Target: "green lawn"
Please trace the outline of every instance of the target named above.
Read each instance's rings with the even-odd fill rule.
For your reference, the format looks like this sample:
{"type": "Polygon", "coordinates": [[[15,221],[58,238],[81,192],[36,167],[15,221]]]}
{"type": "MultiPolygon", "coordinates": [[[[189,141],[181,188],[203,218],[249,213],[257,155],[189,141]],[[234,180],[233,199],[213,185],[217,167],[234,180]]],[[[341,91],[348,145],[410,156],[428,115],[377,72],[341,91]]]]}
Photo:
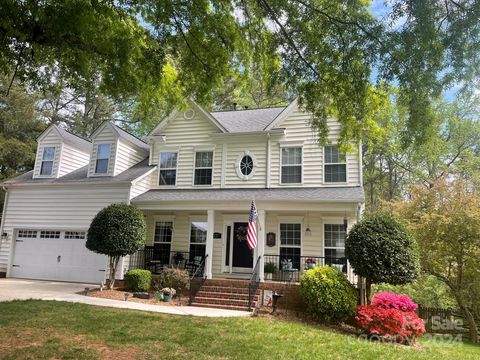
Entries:
{"type": "Polygon", "coordinates": [[[213,319],[173,316],[133,311],[110,309],[70,303],[31,301],[0,303],[0,359],[52,358],[75,359],[90,359],[103,358],[120,360],[126,358],[197,359],[364,359],[480,359],[480,346],[466,345],[439,345],[432,342],[422,341],[422,349],[417,349],[360,341],[324,328],[305,324],[256,318],[213,319]]]}

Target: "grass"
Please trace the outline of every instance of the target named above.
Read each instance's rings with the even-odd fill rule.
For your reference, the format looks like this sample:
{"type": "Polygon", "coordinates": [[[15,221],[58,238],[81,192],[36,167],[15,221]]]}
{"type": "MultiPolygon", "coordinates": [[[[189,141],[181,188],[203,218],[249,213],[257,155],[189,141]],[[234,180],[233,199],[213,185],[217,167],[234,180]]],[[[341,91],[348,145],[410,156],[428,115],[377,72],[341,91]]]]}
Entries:
{"type": "Polygon", "coordinates": [[[295,322],[275,321],[263,318],[223,318],[217,319],[174,316],[134,311],[104,308],[78,304],[30,300],[0,303],[0,359],[40,359],[44,358],[79,359],[136,359],[280,359],[476,359],[480,358],[480,346],[465,344],[440,344],[434,341],[422,341],[420,349],[363,341],[335,332],[330,329],[295,322]]]}

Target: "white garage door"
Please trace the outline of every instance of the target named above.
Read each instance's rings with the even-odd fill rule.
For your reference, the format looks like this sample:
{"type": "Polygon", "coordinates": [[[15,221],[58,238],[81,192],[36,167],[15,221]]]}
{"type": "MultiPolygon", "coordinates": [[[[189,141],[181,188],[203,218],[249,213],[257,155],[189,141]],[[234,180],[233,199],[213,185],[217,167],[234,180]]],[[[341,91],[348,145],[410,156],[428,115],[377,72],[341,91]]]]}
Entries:
{"type": "Polygon", "coordinates": [[[90,251],[85,247],[86,233],[81,231],[32,230],[17,230],[16,239],[10,277],[78,282],[87,282],[99,283],[105,278],[106,256],[97,254],[90,251]]]}

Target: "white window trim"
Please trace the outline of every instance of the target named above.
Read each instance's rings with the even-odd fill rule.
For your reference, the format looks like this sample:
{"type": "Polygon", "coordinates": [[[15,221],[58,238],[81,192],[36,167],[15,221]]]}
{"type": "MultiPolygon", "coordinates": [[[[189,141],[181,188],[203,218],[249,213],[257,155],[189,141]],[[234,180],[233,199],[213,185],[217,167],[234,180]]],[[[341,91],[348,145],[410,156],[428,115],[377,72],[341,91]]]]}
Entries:
{"type": "Polygon", "coordinates": [[[278,256],[280,256],[280,252],[281,248],[300,248],[300,256],[303,256],[303,245],[304,241],[303,228],[304,228],[303,221],[303,217],[279,217],[278,220],[278,256]],[[281,224],[300,224],[300,245],[282,245],[281,240],[281,224]]]}
{"type": "Polygon", "coordinates": [[[42,152],[40,160],[39,168],[37,177],[42,178],[49,178],[54,177],[55,171],[55,161],[57,157],[57,147],[59,146],[53,145],[43,145],[42,150],[42,152]],[[44,161],[43,158],[45,151],[46,148],[54,148],[54,155],[53,160],[45,160],[48,161],[52,161],[52,169],[50,174],[41,174],[42,166],[44,161]]]}
{"type": "Polygon", "coordinates": [[[304,179],[304,149],[303,142],[300,143],[296,142],[297,143],[289,142],[283,142],[285,143],[280,143],[279,157],[279,185],[284,186],[294,186],[303,185],[304,179]],[[283,166],[282,161],[282,149],[284,148],[300,148],[301,150],[301,164],[289,165],[284,165],[287,166],[301,166],[301,181],[297,183],[283,183],[282,180],[282,170],[283,166]]]}
{"type": "MultiPolygon", "coordinates": [[[[96,176],[110,176],[110,164],[112,155],[112,151],[113,147],[112,148],[112,143],[108,142],[102,142],[96,144],[96,148],[95,159],[93,166],[93,175],[96,176]],[[99,146],[101,145],[109,145],[109,149],[110,151],[107,164],[107,171],[104,173],[98,173],[96,172],[97,166],[97,161],[99,160],[98,156],[99,146]]],[[[117,145],[117,147],[115,149],[119,147],[117,145]]]]}
{"type": "Polygon", "coordinates": [[[245,181],[246,181],[254,177],[257,167],[257,159],[255,155],[251,152],[247,150],[246,150],[241,153],[238,156],[235,163],[235,168],[237,176],[241,179],[245,181]],[[245,175],[241,172],[240,165],[240,164],[244,156],[250,156],[253,162],[253,167],[251,173],[247,175],[245,175]]]}
{"type": "Polygon", "coordinates": [[[159,152],[158,163],[158,173],[157,186],[163,188],[169,188],[176,187],[177,185],[178,171],[179,155],[179,151],[178,149],[174,150],[163,149],[159,152]],[[176,163],[176,167],[174,168],[161,168],[161,154],[163,153],[175,153],[177,154],[176,163]],[[171,185],[160,184],[160,174],[161,170],[176,170],[175,180],[175,184],[171,185]]]}
{"type": "Polygon", "coordinates": [[[214,176],[215,156],[215,152],[214,148],[210,147],[195,147],[194,149],[193,164],[192,186],[197,187],[212,187],[214,182],[214,176]],[[210,169],[212,170],[211,183],[209,184],[195,184],[195,170],[198,169],[210,169]],[[196,157],[198,152],[211,152],[212,154],[212,166],[210,167],[196,167],[196,157]]]}
{"type": "Polygon", "coordinates": [[[189,227],[188,232],[189,242],[189,246],[188,251],[190,251],[190,247],[192,244],[197,245],[202,245],[206,246],[206,242],[204,243],[192,243],[191,234],[191,227],[193,222],[201,222],[208,223],[208,218],[202,215],[198,215],[196,216],[194,215],[189,217],[189,227]]]}
{"type": "Polygon", "coordinates": [[[343,163],[329,163],[327,164],[325,161],[325,147],[328,146],[334,146],[338,147],[338,146],[338,143],[330,144],[322,147],[322,161],[323,165],[322,180],[322,184],[327,185],[325,186],[332,185],[347,185],[348,183],[349,172],[348,171],[348,158],[347,160],[348,155],[349,154],[345,153],[345,162],[343,163]],[[326,165],[346,165],[345,166],[346,181],[344,182],[326,182],[325,179],[325,169],[326,165]]]}
{"type": "MultiPolygon", "coordinates": [[[[323,252],[323,260],[325,264],[326,255],[325,252],[326,249],[341,249],[345,250],[345,247],[326,247],[325,244],[325,226],[328,225],[343,225],[344,223],[343,219],[333,218],[323,218],[322,221],[322,225],[323,231],[322,236],[323,240],[322,244],[323,252]]],[[[350,266],[347,258],[347,270],[345,274],[345,275],[349,276],[350,272],[350,266]]],[[[348,233],[349,228],[347,225],[346,233],[348,233]]],[[[348,224],[350,224],[349,217],[348,219],[348,224]]]]}
{"type": "MultiPolygon", "coordinates": [[[[169,244],[173,244],[174,240],[175,226],[175,215],[154,215],[153,218],[152,245],[157,244],[169,244]],[[155,235],[156,223],[158,222],[172,222],[172,239],[170,243],[168,242],[155,242],[155,235]]],[[[172,250],[173,245],[172,245],[171,250],[172,250]]]]}

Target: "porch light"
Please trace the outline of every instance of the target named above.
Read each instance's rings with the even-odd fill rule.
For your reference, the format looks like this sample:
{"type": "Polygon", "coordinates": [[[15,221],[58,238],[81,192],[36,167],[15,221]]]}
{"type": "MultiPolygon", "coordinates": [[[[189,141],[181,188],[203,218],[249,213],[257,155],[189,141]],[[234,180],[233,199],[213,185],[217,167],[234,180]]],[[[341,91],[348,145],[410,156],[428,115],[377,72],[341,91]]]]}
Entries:
{"type": "Polygon", "coordinates": [[[305,231],[305,236],[311,236],[312,232],[309,226],[309,214],[307,211],[307,225],[305,231]]]}

